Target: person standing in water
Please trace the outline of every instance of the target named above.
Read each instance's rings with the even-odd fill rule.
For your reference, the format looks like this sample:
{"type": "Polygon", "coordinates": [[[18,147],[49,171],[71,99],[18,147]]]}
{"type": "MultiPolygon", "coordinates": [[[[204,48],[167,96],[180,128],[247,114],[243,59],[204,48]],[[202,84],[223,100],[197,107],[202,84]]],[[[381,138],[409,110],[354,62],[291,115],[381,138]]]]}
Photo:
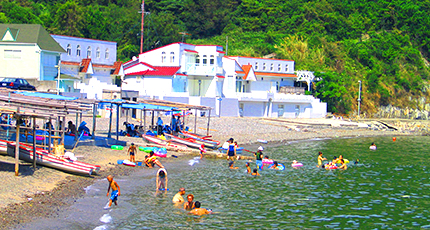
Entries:
{"type": "Polygon", "coordinates": [[[203,153],[206,153],[206,150],[204,144],[201,144],[200,148],[199,146],[200,155],[200,159],[204,158],[203,157],[203,153]]]}
{"type": "Polygon", "coordinates": [[[262,151],[265,149],[261,146],[259,147],[258,148],[258,149],[256,153],[253,154],[256,156],[256,161],[257,169],[258,167],[261,171],[262,170],[263,162],[262,164],[263,155],[262,151]]]}
{"type": "Polygon", "coordinates": [[[161,168],[157,171],[156,178],[156,190],[168,190],[167,183],[168,183],[167,172],[165,169],[166,168],[161,168]]]}
{"type": "Polygon", "coordinates": [[[120,187],[117,183],[117,182],[113,180],[113,176],[108,174],[107,179],[109,183],[108,191],[107,192],[107,196],[109,196],[109,192],[112,187],[112,189],[111,196],[110,196],[108,208],[110,208],[113,201],[117,206],[117,197],[121,195],[120,191],[120,187]]]}
{"type": "Polygon", "coordinates": [[[180,203],[184,202],[184,198],[182,197],[185,193],[185,188],[180,188],[178,193],[173,197],[172,202],[176,203],[180,203]]]}
{"type": "Polygon", "coordinates": [[[133,144],[135,143],[131,143],[131,145],[128,150],[128,152],[130,156],[130,162],[135,162],[133,163],[137,162],[135,160],[135,155],[137,151],[137,149],[135,145],[133,144]]]}
{"type": "Polygon", "coordinates": [[[195,208],[195,203],[193,201],[194,197],[193,194],[188,194],[187,197],[187,202],[184,203],[184,209],[188,211],[190,211],[195,208]]]}
{"type": "Polygon", "coordinates": [[[236,155],[236,147],[234,143],[234,139],[232,137],[229,141],[229,146],[227,150],[227,160],[234,160],[236,155]]]}
{"type": "Polygon", "coordinates": [[[321,167],[322,163],[323,160],[327,160],[328,159],[324,158],[322,153],[321,150],[318,154],[318,166],[316,167],[321,167]]]}

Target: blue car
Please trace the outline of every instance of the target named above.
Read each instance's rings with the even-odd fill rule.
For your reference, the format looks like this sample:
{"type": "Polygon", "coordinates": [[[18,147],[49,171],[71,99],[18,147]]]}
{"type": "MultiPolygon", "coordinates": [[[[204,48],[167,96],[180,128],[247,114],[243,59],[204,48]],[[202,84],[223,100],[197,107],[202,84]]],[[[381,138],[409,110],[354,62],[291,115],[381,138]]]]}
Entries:
{"type": "Polygon", "coordinates": [[[0,82],[0,87],[5,87],[11,89],[21,90],[36,91],[36,89],[33,85],[29,84],[27,80],[26,79],[18,78],[5,78],[1,81],[0,82]]]}

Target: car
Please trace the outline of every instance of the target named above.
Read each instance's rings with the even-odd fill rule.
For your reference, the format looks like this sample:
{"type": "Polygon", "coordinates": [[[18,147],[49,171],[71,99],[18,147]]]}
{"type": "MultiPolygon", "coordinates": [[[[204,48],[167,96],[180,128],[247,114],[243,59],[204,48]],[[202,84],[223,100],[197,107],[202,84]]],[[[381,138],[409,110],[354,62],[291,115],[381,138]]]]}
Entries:
{"type": "Polygon", "coordinates": [[[36,91],[36,89],[33,85],[29,84],[27,80],[26,79],[18,78],[4,78],[4,79],[0,81],[0,87],[5,87],[10,89],[25,90],[32,91],[36,91]]]}

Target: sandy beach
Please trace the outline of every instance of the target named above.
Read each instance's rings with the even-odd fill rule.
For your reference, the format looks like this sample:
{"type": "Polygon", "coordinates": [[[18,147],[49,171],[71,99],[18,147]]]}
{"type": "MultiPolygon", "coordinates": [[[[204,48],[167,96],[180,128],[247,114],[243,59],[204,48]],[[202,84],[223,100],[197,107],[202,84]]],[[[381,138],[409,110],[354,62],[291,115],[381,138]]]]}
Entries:
{"type": "MultiPolygon", "coordinates": [[[[92,183],[96,179],[103,178],[110,174],[117,175],[126,175],[134,170],[142,170],[139,166],[135,168],[120,166],[116,163],[118,159],[128,159],[127,149],[121,151],[113,150],[105,146],[78,145],[74,152],[79,159],[85,162],[99,164],[103,170],[97,175],[90,177],[71,175],[54,169],[38,166],[35,171],[28,162],[20,162],[20,176],[14,176],[14,158],[7,156],[0,155],[0,177],[3,184],[0,188],[0,218],[2,222],[0,229],[8,229],[18,224],[30,221],[35,218],[54,216],[64,207],[70,205],[85,193],[84,188],[92,183]]],[[[260,144],[259,139],[267,141],[266,146],[284,144],[290,141],[320,138],[339,138],[346,137],[420,135],[428,134],[429,121],[393,120],[384,120],[396,129],[388,129],[374,120],[369,120],[357,122],[334,119],[288,119],[266,118],[235,118],[215,117],[210,119],[210,136],[222,143],[232,136],[240,145],[254,152],[260,144]]],[[[185,120],[185,125],[192,129],[196,129],[198,134],[206,134],[208,118],[198,118],[190,117],[185,120]]],[[[97,118],[96,136],[107,137],[109,119],[103,118],[97,118]]],[[[120,141],[126,141],[128,146],[131,143],[145,143],[141,138],[119,136],[120,141]]],[[[198,154],[196,150],[192,152],[169,152],[167,156],[186,154],[198,154]]],[[[92,118],[84,117],[88,127],[92,127],[92,118]]],[[[136,157],[139,162],[143,159],[144,154],[139,152],[136,157]]],[[[120,122],[120,130],[125,128],[121,125],[126,119],[122,118],[120,122]]],[[[220,154],[216,152],[207,153],[215,157],[220,154]]],[[[140,122],[127,119],[130,122],[137,124],[140,122]]],[[[250,152],[244,152],[244,155],[251,156],[250,152]]],[[[163,117],[167,123],[170,118],[163,117]]],[[[111,130],[115,130],[114,123],[111,130]]],[[[116,139],[116,134],[111,136],[116,139]]]]}

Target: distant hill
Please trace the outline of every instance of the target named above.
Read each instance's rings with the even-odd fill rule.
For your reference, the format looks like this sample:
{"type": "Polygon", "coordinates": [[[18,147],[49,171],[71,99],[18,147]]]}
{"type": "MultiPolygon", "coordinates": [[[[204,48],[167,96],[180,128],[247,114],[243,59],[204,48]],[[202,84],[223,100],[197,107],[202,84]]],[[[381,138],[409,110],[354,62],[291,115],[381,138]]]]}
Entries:
{"type": "MultiPolygon", "coordinates": [[[[215,44],[225,46],[228,40],[228,55],[239,55],[260,57],[273,53],[272,57],[296,60],[296,70],[311,70],[323,81],[315,83],[311,93],[327,102],[329,111],[339,113],[351,113],[356,111],[359,85],[357,81],[362,80],[362,112],[375,113],[380,106],[391,105],[403,107],[415,107],[411,99],[430,95],[426,89],[430,75],[429,71],[430,45],[430,1],[366,1],[358,0],[342,1],[266,0],[262,1],[252,0],[145,0],[145,13],[144,51],[174,42],[183,41],[195,44],[215,44]],[[183,37],[179,32],[185,32],[192,34],[183,37]]],[[[118,42],[118,57],[124,61],[139,53],[140,39],[140,0],[78,0],[72,1],[24,0],[16,1],[0,0],[0,23],[41,23],[50,33],[114,41],[118,42]]]]}

